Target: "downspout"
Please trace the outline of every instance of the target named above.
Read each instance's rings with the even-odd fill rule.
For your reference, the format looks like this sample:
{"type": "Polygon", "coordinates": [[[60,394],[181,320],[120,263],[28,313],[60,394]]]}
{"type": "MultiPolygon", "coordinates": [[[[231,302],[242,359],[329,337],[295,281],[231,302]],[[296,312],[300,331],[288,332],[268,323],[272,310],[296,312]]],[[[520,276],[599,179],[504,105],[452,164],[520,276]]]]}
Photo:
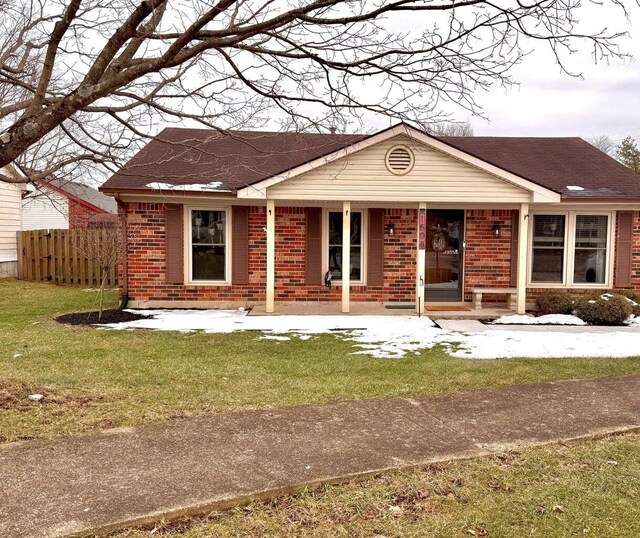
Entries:
{"type": "Polygon", "coordinates": [[[122,271],[121,278],[122,282],[120,283],[122,292],[120,304],[118,308],[121,311],[126,308],[129,300],[128,289],[128,242],[127,221],[128,223],[126,204],[116,196],[116,199],[118,207],[118,211],[122,213],[123,221],[122,231],[123,235],[123,248],[124,252],[122,264],[122,271]]]}

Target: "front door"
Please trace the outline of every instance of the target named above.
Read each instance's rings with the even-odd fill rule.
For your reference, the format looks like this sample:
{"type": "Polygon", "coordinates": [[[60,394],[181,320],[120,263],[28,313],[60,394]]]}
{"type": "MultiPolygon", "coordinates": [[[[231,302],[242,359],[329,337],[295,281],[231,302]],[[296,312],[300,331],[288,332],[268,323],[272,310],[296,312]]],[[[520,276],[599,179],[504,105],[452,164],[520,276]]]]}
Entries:
{"type": "Polygon", "coordinates": [[[462,294],[463,246],[464,230],[464,210],[433,210],[427,209],[425,288],[425,302],[450,301],[462,301],[462,294]]]}

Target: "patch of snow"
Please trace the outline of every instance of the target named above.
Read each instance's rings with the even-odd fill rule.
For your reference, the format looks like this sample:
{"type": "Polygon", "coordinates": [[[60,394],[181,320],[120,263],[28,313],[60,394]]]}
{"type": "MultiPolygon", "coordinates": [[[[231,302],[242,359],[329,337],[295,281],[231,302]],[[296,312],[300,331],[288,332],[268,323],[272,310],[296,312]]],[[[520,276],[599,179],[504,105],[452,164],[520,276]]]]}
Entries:
{"type": "Polygon", "coordinates": [[[634,315],[630,316],[626,322],[626,325],[630,326],[639,327],[640,327],[640,316],[632,316],[634,315]]]}
{"type": "Polygon", "coordinates": [[[217,181],[204,184],[174,184],[158,182],[153,182],[146,184],[146,187],[156,190],[172,190],[177,191],[200,192],[206,191],[227,192],[231,192],[220,188],[223,182],[217,181]]]}
{"type": "MultiPolygon", "coordinates": [[[[81,291],[86,292],[99,292],[100,290],[100,288],[85,288],[81,291]]],[[[105,293],[106,292],[111,291],[116,291],[119,289],[117,288],[104,288],[105,293]]]]}
{"type": "Polygon", "coordinates": [[[492,324],[509,325],[586,325],[588,324],[578,317],[573,315],[553,314],[550,314],[536,317],[525,315],[515,315],[503,316],[491,322],[492,324]]]}
{"type": "MultiPolygon", "coordinates": [[[[139,329],[168,330],[184,332],[203,331],[207,333],[229,333],[237,331],[262,331],[267,340],[280,339],[273,336],[286,334],[285,338],[307,339],[316,334],[333,334],[352,343],[357,350],[353,352],[380,358],[399,358],[442,344],[453,357],[475,359],[519,358],[628,357],[640,355],[640,331],[617,332],[579,333],[545,331],[544,336],[537,332],[488,330],[480,333],[458,333],[437,328],[429,318],[412,316],[322,316],[315,315],[293,316],[247,316],[247,312],[232,310],[128,310],[148,317],[131,322],[101,325],[113,329],[139,329]]],[[[640,320],[633,319],[632,324],[640,326],[640,320]]]]}
{"type": "Polygon", "coordinates": [[[34,401],[41,401],[44,397],[44,395],[40,394],[30,394],[28,397],[29,400],[34,401]]]}
{"type": "Polygon", "coordinates": [[[267,335],[265,334],[258,338],[258,340],[266,340],[285,341],[289,341],[291,337],[279,335],[267,335]]]}
{"type": "Polygon", "coordinates": [[[575,185],[570,185],[566,186],[567,190],[572,191],[583,191],[584,189],[583,187],[575,185]]]}
{"type": "Polygon", "coordinates": [[[514,331],[489,331],[462,335],[458,349],[449,352],[453,357],[478,359],[525,358],[619,358],[640,356],[640,332],[613,331],[605,333],[574,333],[545,331],[543,335],[536,332],[514,331]]]}

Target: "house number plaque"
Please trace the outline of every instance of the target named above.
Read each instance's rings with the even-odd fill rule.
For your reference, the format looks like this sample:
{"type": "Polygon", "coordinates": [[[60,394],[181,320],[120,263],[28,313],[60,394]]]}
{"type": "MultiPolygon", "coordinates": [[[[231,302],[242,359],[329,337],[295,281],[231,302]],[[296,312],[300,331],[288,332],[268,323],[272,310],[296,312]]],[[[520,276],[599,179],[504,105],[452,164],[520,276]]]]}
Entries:
{"type": "Polygon", "coordinates": [[[419,229],[419,250],[426,250],[426,209],[420,209],[419,212],[419,223],[418,221],[419,229]]]}

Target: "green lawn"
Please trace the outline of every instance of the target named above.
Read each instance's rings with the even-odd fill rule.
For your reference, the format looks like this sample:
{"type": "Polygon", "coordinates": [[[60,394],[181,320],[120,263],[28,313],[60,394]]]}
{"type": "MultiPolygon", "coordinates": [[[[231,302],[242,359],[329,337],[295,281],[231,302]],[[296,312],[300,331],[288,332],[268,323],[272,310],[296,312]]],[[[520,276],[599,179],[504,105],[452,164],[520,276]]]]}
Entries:
{"type": "MultiPolygon", "coordinates": [[[[582,378],[640,372],[640,359],[482,360],[454,359],[438,348],[399,360],[378,359],[352,353],[352,344],[331,335],[323,335],[307,341],[293,340],[286,342],[256,339],[256,333],[240,333],[223,335],[140,331],[110,331],[57,324],[53,319],[59,313],[91,310],[96,305],[96,294],[78,289],[0,279],[0,442],[157,421],[203,413],[250,407],[281,406],[351,399],[425,395],[499,385],[574,378],[582,378]],[[44,403],[30,402],[26,397],[31,393],[45,393],[44,403]]],[[[109,294],[110,306],[116,305],[116,293],[109,294]]]]}
{"type": "Polygon", "coordinates": [[[520,453],[429,466],[418,471],[389,473],[360,482],[310,489],[299,495],[285,497],[264,503],[259,502],[206,517],[160,525],[154,530],[131,530],[114,534],[113,538],[173,537],[198,538],[225,537],[333,537],[440,538],[486,536],[491,538],[558,537],[630,538],[640,536],[640,434],[628,435],[568,446],[556,445],[526,449],[520,453]]]}

